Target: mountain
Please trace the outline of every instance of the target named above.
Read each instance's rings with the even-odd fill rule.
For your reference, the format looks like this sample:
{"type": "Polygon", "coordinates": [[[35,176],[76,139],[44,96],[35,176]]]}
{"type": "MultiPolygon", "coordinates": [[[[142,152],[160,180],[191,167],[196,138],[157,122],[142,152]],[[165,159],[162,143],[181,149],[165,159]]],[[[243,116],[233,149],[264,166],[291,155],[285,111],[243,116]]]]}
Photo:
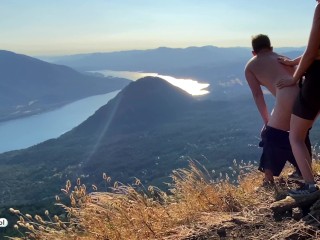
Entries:
{"type": "MultiPolygon", "coordinates": [[[[190,68],[202,66],[224,66],[233,63],[246,61],[252,56],[250,48],[244,47],[232,47],[224,48],[212,46],[205,46],[201,47],[175,48],[160,47],[156,49],[142,50],[136,50],[112,52],[106,52],[82,54],[71,55],[67,56],[49,57],[43,57],[49,61],[69,66],[79,70],[100,70],[104,69],[124,71],[142,71],[146,72],[150,71],[163,72],[173,69],[177,69],[190,68]]],[[[288,47],[284,48],[276,48],[275,51],[290,57],[297,57],[302,53],[304,48],[297,48],[288,47]]]]}
{"type": "Polygon", "coordinates": [[[159,78],[147,77],[131,83],[120,92],[115,98],[95,112],[91,117],[77,127],[56,139],[52,139],[24,150],[7,152],[0,155],[0,181],[5,183],[0,186],[0,191],[3,196],[0,201],[0,206],[31,203],[53,197],[63,185],[67,179],[83,178],[83,182],[98,184],[102,183],[102,173],[105,172],[115,180],[125,183],[131,183],[134,176],[140,178],[143,183],[161,186],[173,169],[186,166],[189,158],[196,159],[200,161],[210,169],[221,171],[228,168],[234,159],[256,160],[258,156],[257,147],[252,147],[257,141],[256,136],[260,127],[259,117],[255,109],[251,99],[240,100],[234,103],[221,101],[202,101],[194,100],[191,95],[159,78]],[[24,191],[25,186],[29,186],[28,191],[24,191]]]}
{"type": "Polygon", "coordinates": [[[81,70],[100,70],[104,69],[115,70],[138,71],[152,71],[163,72],[167,70],[193,67],[207,65],[223,65],[227,63],[238,61],[241,59],[247,59],[251,53],[248,48],[222,48],[211,46],[206,46],[202,47],[174,48],[161,47],[156,49],[144,50],[137,50],[101,53],[82,54],[67,56],[63,56],[51,59],[57,63],[62,64],[81,70]]]}
{"type": "Polygon", "coordinates": [[[177,87],[172,86],[171,84],[164,80],[156,77],[146,77],[131,83],[125,88],[108,104],[99,109],[95,114],[73,131],[73,132],[86,131],[87,133],[96,131],[100,132],[107,122],[109,126],[108,132],[117,133],[126,133],[145,129],[160,123],[171,119],[182,111],[188,108],[194,100],[189,94],[177,87]]]}
{"type": "Polygon", "coordinates": [[[1,50],[0,53],[0,99],[1,103],[0,112],[0,121],[38,113],[50,109],[66,104],[79,99],[94,95],[102,94],[123,88],[129,81],[125,79],[96,76],[92,74],[83,74],[68,67],[60,65],[48,63],[25,55],[17,54],[12,52],[1,50]]]}

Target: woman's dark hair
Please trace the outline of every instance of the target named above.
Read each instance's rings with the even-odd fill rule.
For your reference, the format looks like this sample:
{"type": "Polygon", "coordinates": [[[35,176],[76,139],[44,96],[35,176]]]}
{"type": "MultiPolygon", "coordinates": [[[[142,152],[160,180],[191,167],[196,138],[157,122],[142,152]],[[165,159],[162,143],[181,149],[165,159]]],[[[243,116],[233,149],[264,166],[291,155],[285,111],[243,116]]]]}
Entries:
{"type": "Polygon", "coordinates": [[[269,49],[271,48],[271,44],[270,40],[268,36],[263,34],[259,34],[252,37],[252,45],[253,51],[257,53],[263,49],[269,49]]]}

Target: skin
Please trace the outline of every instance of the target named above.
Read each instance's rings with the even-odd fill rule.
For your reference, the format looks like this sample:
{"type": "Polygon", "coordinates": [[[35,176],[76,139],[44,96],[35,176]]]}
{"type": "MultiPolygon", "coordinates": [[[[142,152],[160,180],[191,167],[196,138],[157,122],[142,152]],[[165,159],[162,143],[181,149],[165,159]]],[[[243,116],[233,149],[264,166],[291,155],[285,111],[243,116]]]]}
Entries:
{"type": "Polygon", "coordinates": [[[279,57],[279,62],[285,65],[291,66],[295,66],[299,64],[300,61],[302,56],[301,56],[297,58],[292,60],[288,58],[284,57],[279,57]]]}
{"type": "Polygon", "coordinates": [[[263,49],[257,54],[253,52],[254,57],[250,59],[245,68],[245,75],[254,99],[265,125],[285,131],[289,131],[290,127],[290,121],[291,111],[295,98],[298,93],[298,88],[296,85],[281,89],[276,88],[275,85],[280,79],[285,78],[292,77],[294,71],[293,67],[284,65],[279,63],[278,58],[282,57],[270,49],[263,49]],[[275,105],[271,116],[267,108],[262,90],[262,86],[266,87],[276,99],[275,105]]]}
{"type": "MultiPolygon", "coordinates": [[[[311,160],[304,142],[308,129],[312,126],[315,120],[309,120],[301,118],[292,114],[290,124],[291,129],[289,137],[293,152],[300,170],[304,179],[307,184],[311,184],[315,183],[314,177],[312,171],[311,164],[311,160]]],[[[318,0],[317,3],[314,14],[312,27],[311,30],[307,47],[304,53],[298,62],[299,62],[298,66],[295,72],[292,77],[283,77],[276,83],[276,87],[281,90],[295,85],[314,61],[320,59],[319,46],[320,48],[320,0],[318,0]]],[[[285,61],[280,60],[280,62],[286,64],[285,61]]]]}
{"type": "MultiPolygon", "coordinates": [[[[280,79],[293,77],[292,76],[295,70],[294,67],[281,64],[278,59],[282,56],[274,52],[272,48],[266,48],[261,50],[257,53],[253,51],[253,57],[248,62],[245,68],[245,75],[253,96],[255,102],[265,125],[288,132],[290,128],[290,120],[292,109],[292,107],[299,90],[298,86],[294,85],[289,87],[280,89],[275,87],[275,85],[280,79]],[[268,112],[263,93],[262,86],[266,87],[276,99],[274,108],[271,115],[268,112]]],[[[273,175],[271,171],[265,168],[265,180],[269,181],[273,181],[273,175]]]]}

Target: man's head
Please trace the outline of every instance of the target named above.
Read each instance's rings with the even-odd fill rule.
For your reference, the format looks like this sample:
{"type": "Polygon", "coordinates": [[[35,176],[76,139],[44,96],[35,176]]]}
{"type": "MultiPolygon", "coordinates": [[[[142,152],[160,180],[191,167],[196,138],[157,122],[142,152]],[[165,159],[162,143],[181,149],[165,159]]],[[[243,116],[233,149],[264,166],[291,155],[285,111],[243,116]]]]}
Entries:
{"type": "Polygon", "coordinates": [[[252,42],[253,54],[255,55],[259,53],[260,51],[264,49],[273,50],[270,40],[268,36],[263,34],[259,34],[252,37],[252,42]]]}

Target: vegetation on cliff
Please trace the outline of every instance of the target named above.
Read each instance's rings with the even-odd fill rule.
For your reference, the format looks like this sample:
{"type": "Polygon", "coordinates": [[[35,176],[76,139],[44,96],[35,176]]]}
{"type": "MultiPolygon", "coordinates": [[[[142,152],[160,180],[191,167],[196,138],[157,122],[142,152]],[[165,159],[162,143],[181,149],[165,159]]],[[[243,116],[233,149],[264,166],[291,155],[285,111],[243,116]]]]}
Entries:
{"type": "MultiPolygon", "coordinates": [[[[164,239],[168,240],[179,239],[310,239],[320,239],[318,229],[319,225],[320,201],[315,201],[306,208],[287,211],[279,215],[271,210],[270,206],[273,202],[285,198],[287,189],[298,183],[289,181],[286,176],[290,169],[286,168],[282,176],[278,178],[275,186],[261,186],[263,175],[255,170],[255,165],[234,162],[229,174],[223,175],[208,171],[196,161],[190,161],[189,167],[175,170],[171,175],[172,181],[169,185],[169,191],[165,192],[154,186],[144,186],[137,178],[132,185],[125,185],[117,181],[112,183],[110,177],[104,172],[103,177],[107,191],[102,191],[93,185],[91,194],[83,183],[78,178],[74,187],[68,180],[60,196],[56,196],[57,204],[65,209],[66,214],[58,216],[51,216],[47,210],[42,216],[38,215],[32,216],[14,209],[10,209],[18,218],[17,224],[14,226],[21,236],[10,239],[111,239],[164,239]]],[[[315,160],[313,169],[316,175],[320,168],[319,160],[315,160]]]]}

